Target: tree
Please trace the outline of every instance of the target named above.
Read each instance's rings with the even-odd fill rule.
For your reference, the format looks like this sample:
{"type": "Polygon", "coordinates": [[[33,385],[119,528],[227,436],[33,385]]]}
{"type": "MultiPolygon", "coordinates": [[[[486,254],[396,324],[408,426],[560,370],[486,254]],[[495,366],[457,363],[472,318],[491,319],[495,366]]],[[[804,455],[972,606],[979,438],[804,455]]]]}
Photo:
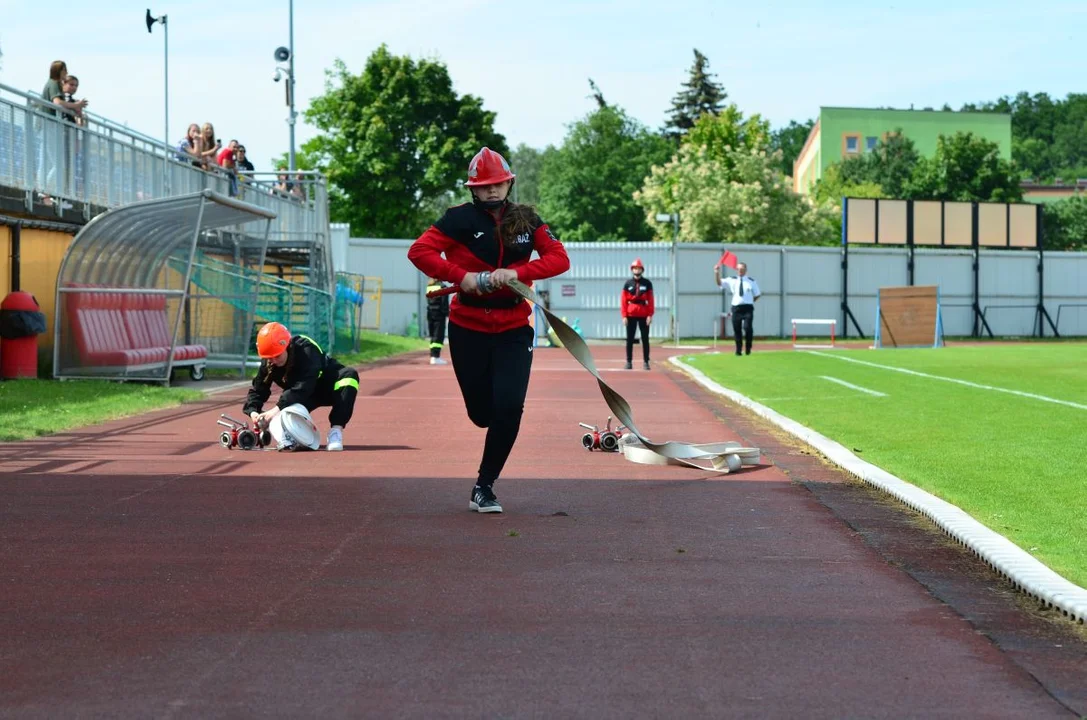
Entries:
{"type": "Polygon", "coordinates": [[[602,109],[608,106],[602,92],[591,77],[588,81],[592,92],[591,97],[597,102],[598,108],[602,109]]]}
{"type": "Polygon", "coordinates": [[[870,152],[848,158],[841,162],[841,173],[843,181],[851,185],[874,184],[879,185],[887,198],[905,198],[908,192],[908,186],[920,156],[913,141],[904,135],[900,129],[896,129],[878,142],[875,148],[870,152]]]}
{"type": "Polygon", "coordinates": [[[1087,248],[1087,196],[1075,195],[1044,206],[1043,217],[1044,247],[1048,250],[1082,250],[1087,248]]]}
{"type": "Polygon", "coordinates": [[[772,139],[769,123],[758,114],[746,118],[734,102],[718,113],[705,115],[698,119],[682,142],[705,148],[711,156],[727,164],[734,156],[730,151],[734,149],[759,150],[770,150],[772,139]]]}
{"type": "Polygon", "coordinates": [[[842,196],[863,197],[877,197],[899,199],[906,198],[909,193],[909,185],[920,156],[913,141],[903,135],[899,129],[882,138],[873,151],[849,157],[829,167],[817,185],[815,195],[819,202],[832,202],[837,204],[842,196]]]}
{"type": "Polygon", "coordinates": [[[876,169],[875,178],[889,198],[904,198],[907,194],[910,181],[916,167],[921,158],[913,141],[905,136],[899,128],[879,141],[872,155],[876,169]]]}
{"type": "Polygon", "coordinates": [[[699,50],[694,49],[694,62],[690,70],[690,76],[673,100],[673,106],[669,113],[670,117],[665,124],[665,134],[678,138],[686,133],[704,113],[717,114],[728,95],[723,86],[712,79],[715,75],[708,72],[709,61],[699,50]]]}
{"type": "Polygon", "coordinates": [[[840,210],[840,202],[843,197],[866,198],[880,198],[889,197],[884,192],[880,184],[869,179],[845,178],[844,174],[846,169],[844,163],[835,163],[828,167],[815,185],[813,195],[817,204],[826,206],[836,211],[840,210]]]}
{"type": "Polygon", "coordinates": [[[312,100],[304,115],[321,133],[304,144],[301,151],[329,177],[332,221],[350,223],[354,234],[376,237],[415,237],[433,218],[422,214],[426,203],[453,190],[464,177],[469,159],[484,145],[507,155],[505,139],[494,130],[495,113],[484,109],[480,98],[455,93],[446,66],[439,62],[392,55],[384,44],[371,54],[362,73],[354,76],[340,59],[326,75],[325,94],[312,100]]]}
{"type": "Polygon", "coordinates": [[[539,183],[540,213],[565,241],[643,241],[651,239],[652,234],[633,198],[634,192],[640,188],[651,167],[666,160],[671,152],[671,143],[631,118],[620,108],[609,106],[594,111],[581,120],[571,125],[561,147],[543,154],[539,183]]]}
{"type": "MultiPolygon", "coordinates": [[[[685,242],[814,244],[833,242],[833,212],[813,206],[809,200],[793,192],[791,183],[781,171],[781,150],[767,152],[768,128],[756,118],[751,119],[763,128],[762,142],[723,144],[715,141],[721,135],[744,136],[740,129],[746,123],[738,113],[726,111],[719,116],[704,115],[682,142],[677,156],[663,166],[655,166],[636,199],[649,221],[658,214],[680,212],[679,240],[685,242]],[[733,125],[731,132],[721,125],[733,125]]],[[[655,225],[659,239],[670,239],[672,229],[655,225]]],[[[760,133],[749,133],[748,138],[760,138],[760,133]]]]}
{"type": "Polygon", "coordinates": [[[814,126],[814,120],[810,119],[800,124],[794,120],[787,125],[772,132],[770,146],[772,150],[776,151],[780,150],[782,155],[781,170],[786,176],[792,176],[793,166],[814,126]]]}
{"type": "MultiPolygon", "coordinates": [[[[317,160],[312,152],[307,152],[302,147],[296,154],[295,160],[297,169],[303,171],[310,171],[318,169],[317,160]]],[[[284,151],[280,156],[271,159],[271,167],[274,169],[289,168],[289,152],[284,151]]]]}
{"type": "Polygon", "coordinates": [[[1087,134],[1084,130],[1087,122],[1087,94],[1071,93],[1063,100],[1051,98],[1047,93],[1030,94],[1021,91],[1014,98],[1006,96],[994,101],[977,104],[970,103],[962,107],[963,112],[994,112],[1011,114],[1012,130],[1012,158],[1025,175],[1042,182],[1049,182],[1058,177],[1070,182],[1087,167],[1087,134]]]}
{"type": "Polygon", "coordinates": [[[520,203],[538,205],[540,201],[540,188],[539,183],[544,157],[549,153],[555,152],[554,148],[550,146],[542,152],[522,143],[512,151],[509,161],[512,169],[516,176],[513,193],[515,200],[520,203]]]}
{"type": "Polygon", "coordinates": [[[1019,202],[1022,196],[1018,172],[1011,161],[1001,158],[997,144],[969,133],[960,132],[950,137],[942,135],[937,139],[937,149],[933,158],[921,158],[917,163],[907,188],[907,196],[913,199],[992,202],[1019,202]]]}

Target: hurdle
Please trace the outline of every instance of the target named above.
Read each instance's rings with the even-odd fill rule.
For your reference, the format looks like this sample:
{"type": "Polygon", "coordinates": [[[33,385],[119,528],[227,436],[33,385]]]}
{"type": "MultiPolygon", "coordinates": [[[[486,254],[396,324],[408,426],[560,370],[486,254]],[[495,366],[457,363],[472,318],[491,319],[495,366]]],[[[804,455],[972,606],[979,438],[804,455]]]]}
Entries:
{"type": "Polygon", "coordinates": [[[820,319],[794,318],[791,320],[792,328],[792,343],[794,349],[830,349],[835,347],[835,341],[837,320],[831,319],[820,319]],[[799,325],[810,325],[829,326],[830,330],[830,344],[797,344],[797,326],[799,325]]]}

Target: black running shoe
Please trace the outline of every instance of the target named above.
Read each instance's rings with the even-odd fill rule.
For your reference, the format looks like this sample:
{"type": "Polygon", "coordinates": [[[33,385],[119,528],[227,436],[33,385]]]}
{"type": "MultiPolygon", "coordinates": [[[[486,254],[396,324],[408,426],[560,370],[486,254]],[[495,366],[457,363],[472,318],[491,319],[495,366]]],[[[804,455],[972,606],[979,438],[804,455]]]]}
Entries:
{"type": "Polygon", "coordinates": [[[647,360],[643,365],[645,371],[646,370],[650,370],[650,364],[647,360]]]}
{"type": "Polygon", "coordinates": [[[631,361],[627,361],[625,365],[625,369],[629,370],[632,369],[632,363],[631,361]]]}
{"type": "Polygon", "coordinates": [[[490,486],[482,486],[476,485],[473,489],[469,505],[470,510],[476,511],[482,513],[502,513],[503,510],[490,486]]]}

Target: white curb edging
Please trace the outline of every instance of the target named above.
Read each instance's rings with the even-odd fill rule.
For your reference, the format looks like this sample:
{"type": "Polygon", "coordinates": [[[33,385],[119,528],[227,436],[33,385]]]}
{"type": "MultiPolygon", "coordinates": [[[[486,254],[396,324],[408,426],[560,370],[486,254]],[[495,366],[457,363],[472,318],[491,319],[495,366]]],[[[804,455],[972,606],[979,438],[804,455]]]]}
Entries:
{"type": "Polygon", "coordinates": [[[1056,573],[1003,536],[984,526],[961,509],[859,458],[840,444],[708,378],[704,373],[673,356],[670,361],[702,386],[753,412],[806,443],[847,472],[893,496],[924,515],[982,559],[1021,590],[1082,623],[1087,622],[1087,589],[1078,586],[1056,573]]]}

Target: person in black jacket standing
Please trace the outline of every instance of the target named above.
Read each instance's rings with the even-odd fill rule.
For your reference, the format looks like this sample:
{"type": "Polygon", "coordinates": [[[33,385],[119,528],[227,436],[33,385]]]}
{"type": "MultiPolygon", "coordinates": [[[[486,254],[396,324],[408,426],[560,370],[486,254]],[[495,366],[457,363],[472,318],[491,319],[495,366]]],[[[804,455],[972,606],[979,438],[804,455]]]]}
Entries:
{"type": "MultiPolygon", "coordinates": [[[[427,298],[427,316],[430,338],[430,365],[443,365],[448,363],[440,357],[444,343],[447,319],[449,314],[449,295],[440,296],[427,298]]],[[[444,283],[434,278],[429,278],[426,290],[428,295],[449,286],[449,283],[444,283]]]]}

